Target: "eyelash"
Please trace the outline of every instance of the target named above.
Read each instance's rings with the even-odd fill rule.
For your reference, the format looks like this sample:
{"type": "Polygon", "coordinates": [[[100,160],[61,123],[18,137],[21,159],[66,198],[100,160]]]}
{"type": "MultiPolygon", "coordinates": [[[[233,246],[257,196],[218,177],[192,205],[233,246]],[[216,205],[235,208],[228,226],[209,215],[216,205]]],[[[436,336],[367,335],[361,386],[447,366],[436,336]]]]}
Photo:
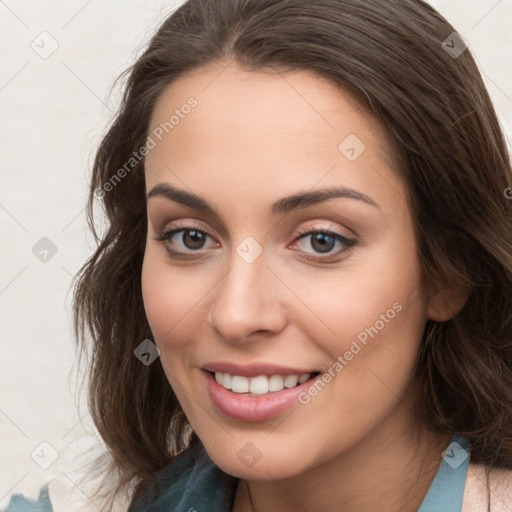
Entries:
{"type": "MultiPolygon", "coordinates": [[[[343,244],[345,248],[334,253],[326,253],[328,256],[313,256],[308,253],[303,257],[308,260],[321,261],[329,260],[353,248],[356,244],[356,240],[347,237],[337,231],[330,229],[314,229],[302,228],[298,233],[294,241],[295,242],[310,235],[317,234],[324,234],[332,237],[343,244]]],[[[157,233],[157,236],[152,238],[157,241],[164,243],[170,240],[177,233],[189,231],[196,231],[205,236],[210,236],[207,232],[193,225],[181,226],[157,233]]],[[[190,253],[184,253],[171,248],[165,243],[166,249],[173,258],[180,259],[190,259],[190,253]]],[[[192,253],[201,251],[194,251],[189,249],[192,253]]]]}

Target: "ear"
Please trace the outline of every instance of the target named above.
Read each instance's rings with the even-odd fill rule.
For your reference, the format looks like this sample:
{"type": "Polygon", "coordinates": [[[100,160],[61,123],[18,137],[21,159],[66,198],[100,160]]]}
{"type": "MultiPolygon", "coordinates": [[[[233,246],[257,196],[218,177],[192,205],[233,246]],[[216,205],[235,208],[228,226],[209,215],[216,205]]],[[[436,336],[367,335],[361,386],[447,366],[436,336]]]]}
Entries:
{"type": "Polygon", "coordinates": [[[457,291],[453,288],[447,287],[431,292],[427,304],[426,314],[428,319],[438,322],[442,322],[450,320],[453,317],[462,309],[466,302],[470,292],[469,290],[462,292],[457,291]]]}

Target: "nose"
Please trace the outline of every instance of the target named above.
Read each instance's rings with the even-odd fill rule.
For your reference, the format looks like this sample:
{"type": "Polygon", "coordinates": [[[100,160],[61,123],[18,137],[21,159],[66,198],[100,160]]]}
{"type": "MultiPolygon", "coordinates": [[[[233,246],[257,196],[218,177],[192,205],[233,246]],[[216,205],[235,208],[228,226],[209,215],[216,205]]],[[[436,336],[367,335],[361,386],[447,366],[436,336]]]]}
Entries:
{"type": "Polygon", "coordinates": [[[234,252],[228,271],[212,291],[211,306],[208,313],[208,323],[225,341],[238,344],[246,341],[252,335],[257,333],[261,336],[275,334],[283,330],[286,324],[286,311],[282,301],[285,296],[282,284],[273,272],[268,268],[263,254],[252,263],[248,263],[234,252]]]}

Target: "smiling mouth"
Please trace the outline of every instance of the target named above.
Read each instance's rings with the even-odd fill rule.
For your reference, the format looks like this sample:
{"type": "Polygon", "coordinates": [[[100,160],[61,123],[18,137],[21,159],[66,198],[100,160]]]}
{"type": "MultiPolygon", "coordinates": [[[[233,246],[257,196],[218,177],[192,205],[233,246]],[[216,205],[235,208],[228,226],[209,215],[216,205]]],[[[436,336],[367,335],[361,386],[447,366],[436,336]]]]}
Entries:
{"type": "Polygon", "coordinates": [[[252,396],[254,397],[268,395],[284,390],[293,388],[301,385],[317,376],[321,372],[312,372],[299,375],[289,375],[285,376],[279,375],[262,375],[254,377],[248,377],[221,372],[216,372],[208,371],[219,385],[232,392],[238,394],[245,396],[252,396]]]}

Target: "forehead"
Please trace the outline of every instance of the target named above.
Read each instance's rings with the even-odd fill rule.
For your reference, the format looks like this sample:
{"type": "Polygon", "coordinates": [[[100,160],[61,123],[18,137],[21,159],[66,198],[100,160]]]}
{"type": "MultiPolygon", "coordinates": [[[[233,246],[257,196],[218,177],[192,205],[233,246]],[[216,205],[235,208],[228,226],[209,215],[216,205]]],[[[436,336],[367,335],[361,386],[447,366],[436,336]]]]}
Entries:
{"type": "Polygon", "coordinates": [[[304,115],[311,114],[310,109],[321,117],[321,111],[363,111],[363,107],[344,91],[323,77],[306,70],[298,70],[291,72],[270,69],[246,71],[239,64],[232,62],[226,65],[218,63],[190,71],[173,82],[167,87],[156,106],[154,114],[158,115],[159,110],[174,106],[169,100],[176,102],[185,101],[190,95],[201,96],[203,100],[203,108],[218,107],[218,101],[226,105],[239,106],[245,109],[257,109],[271,104],[281,110],[287,105],[291,105],[304,115]]]}
{"type": "MultiPolygon", "coordinates": [[[[227,66],[215,65],[195,70],[178,79],[164,90],[153,110],[148,133],[160,133],[156,146],[146,157],[147,189],[160,181],[174,182],[181,171],[191,182],[204,184],[204,191],[215,179],[236,187],[244,183],[253,187],[262,181],[277,188],[288,188],[292,185],[309,189],[322,178],[322,186],[336,182],[370,191],[383,179],[383,173],[392,174],[397,165],[392,146],[382,125],[347,92],[315,74],[302,70],[289,73],[274,71],[246,71],[232,63],[227,66]]],[[[385,182],[396,181],[396,176],[384,176],[385,182]]],[[[395,191],[401,187],[395,182],[395,191]]]]}
{"type": "Polygon", "coordinates": [[[182,109],[193,97],[197,104],[190,113],[180,118],[179,122],[171,131],[174,138],[179,138],[181,133],[190,137],[185,120],[189,115],[193,120],[195,134],[206,142],[219,131],[238,129],[230,139],[251,134],[259,136],[259,143],[266,133],[269,138],[277,136],[274,127],[284,131],[282,139],[289,138],[293,135],[302,137],[302,143],[307,146],[310,141],[316,148],[323,141],[332,148],[331,140],[340,139],[350,131],[372,143],[391,156],[384,131],[375,118],[347,92],[326,79],[306,70],[290,72],[271,70],[245,71],[234,62],[227,65],[215,64],[191,71],[175,81],[164,90],[156,104],[150,120],[150,132],[169,121],[172,114],[182,109]]]}

